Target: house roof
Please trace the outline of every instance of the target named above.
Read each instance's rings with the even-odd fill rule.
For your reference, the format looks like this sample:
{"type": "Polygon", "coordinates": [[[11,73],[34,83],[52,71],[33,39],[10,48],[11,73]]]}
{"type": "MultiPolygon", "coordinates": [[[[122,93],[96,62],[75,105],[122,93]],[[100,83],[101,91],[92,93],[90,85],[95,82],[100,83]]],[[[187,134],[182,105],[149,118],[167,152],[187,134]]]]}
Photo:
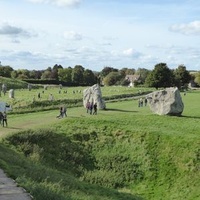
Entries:
{"type": "Polygon", "coordinates": [[[126,75],[125,79],[130,81],[131,82],[138,81],[140,79],[140,75],[134,75],[136,74],[132,75],[126,75]]]}

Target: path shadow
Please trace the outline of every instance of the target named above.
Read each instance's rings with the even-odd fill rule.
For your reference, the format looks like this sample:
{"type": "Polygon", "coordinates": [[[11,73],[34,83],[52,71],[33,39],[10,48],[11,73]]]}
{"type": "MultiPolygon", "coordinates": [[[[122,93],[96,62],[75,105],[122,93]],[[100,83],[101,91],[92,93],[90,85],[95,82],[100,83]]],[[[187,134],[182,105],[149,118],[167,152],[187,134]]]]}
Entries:
{"type": "Polygon", "coordinates": [[[13,127],[7,126],[9,127],[4,127],[8,129],[20,130],[23,128],[13,127]]]}
{"type": "Polygon", "coordinates": [[[112,111],[125,112],[135,112],[133,113],[137,112],[139,111],[124,110],[120,109],[111,109],[113,108],[107,109],[106,107],[105,111],[112,111]]]}

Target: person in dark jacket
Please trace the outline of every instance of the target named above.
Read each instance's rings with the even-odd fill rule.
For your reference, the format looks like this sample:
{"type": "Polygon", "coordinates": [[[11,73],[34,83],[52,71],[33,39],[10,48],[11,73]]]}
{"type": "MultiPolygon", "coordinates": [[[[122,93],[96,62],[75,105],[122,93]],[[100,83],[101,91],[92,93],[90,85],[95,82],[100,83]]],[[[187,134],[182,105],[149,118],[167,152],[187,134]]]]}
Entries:
{"type": "Polygon", "coordinates": [[[6,125],[7,128],[7,115],[5,111],[3,114],[3,127],[6,125]]]}
{"type": "Polygon", "coordinates": [[[93,107],[94,110],[93,115],[97,115],[97,103],[95,103],[93,107]]]}

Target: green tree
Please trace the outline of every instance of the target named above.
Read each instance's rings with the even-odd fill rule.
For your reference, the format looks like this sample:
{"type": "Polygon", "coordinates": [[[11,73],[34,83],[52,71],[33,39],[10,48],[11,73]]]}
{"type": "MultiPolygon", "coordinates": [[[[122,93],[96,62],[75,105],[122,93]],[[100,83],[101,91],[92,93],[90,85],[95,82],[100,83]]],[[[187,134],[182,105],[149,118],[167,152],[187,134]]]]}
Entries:
{"type": "Polygon", "coordinates": [[[173,86],[174,82],[174,76],[172,70],[170,70],[166,64],[167,63],[160,63],[156,65],[155,65],[154,69],[150,72],[146,79],[145,83],[150,87],[155,87],[157,89],[161,87],[165,87],[164,88],[173,86]]]}
{"type": "Polygon", "coordinates": [[[13,68],[9,66],[0,66],[0,76],[5,77],[6,77],[10,78],[11,77],[11,73],[13,70],[13,68]]]}
{"type": "Polygon", "coordinates": [[[101,77],[103,78],[107,76],[110,72],[118,72],[118,69],[114,69],[116,68],[105,66],[107,67],[103,67],[105,68],[100,72],[101,77]]]}
{"type": "Polygon", "coordinates": [[[96,77],[95,76],[93,72],[91,71],[93,70],[86,69],[83,74],[83,80],[84,78],[83,82],[84,80],[84,85],[89,86],[93,85],[93,84],[97,83],[96,77]]]}
{"type": "Polygon", "coordinates": [[[55,64],[52,69],[51,73],[53,73],[51,75],[52,79],[58,80],[59,79],[58,76],[58,71],[59,69],[63,69],[63,67],[61,65],[55,64]]]}
{"type": "Polygon", "coordinates": [[[120,74],[125,78],[126,75],[134,75],[135,73],[135,69],[123,68],[119,70],[120,74]]]}
{"type": "Polygon", "coordinates": [[[17,70],[18,72],[18,78],[21,79],[29,79],[30,78],[30,74],[29,70],[25,69],[21,69],[17,70]]]}
{"type": "Polygon", "coordinates": [[[59,68],[58,71],[58,77],[59,81],[60,81],[67,82],[65,83],[71,84],[72,80],[72,68],[70,67],[66,68],[59,68]]]}
{"type": "Polygon", "coordinates": [[[58,71],[58,69],[63,69],[62,65],[55,64],[53,67],[53,71],[54,70],[58,71]]]}
{"type": "Polygon", "coordinates": [[[29,75],[31,79],[40,79],[42,75],[42,71],[37,70],[34,70],[30,71],[29,75]]]}
{"type": "Polygon", "coordinates": [[[52,74],[50,70],[45,70],[42,74],[41,79],[51,79],[51,74],[52,74]]]}
{"type": "Polygon", "coordinates": [[[116,85],[120,84],[122,76],[121,75],[119,72],[111,72],[103,79],[104,85],[108,86],[115,85],[116,85]]]}
{"type": "Polygon", "coordinates": [[[189,71],[187,71],[185,66],[183,65],[179,65],[177,69],[174,70],[175,82],[175,83],[178,88],[180,88],[184,86],[186,87],[189,82],[190,82],[191,78],[189,71]]]}
{"type": "Polygon", "coordinates": [[[13,70],[11,73],[11,78],[16,79],[18,76],[18,74],[16,70],[13,70]]]}
{"type": "Polygon", "coordinates": [[[199,85],[197,86],[200,86],[200,72],[196,72],[198,73],[195,73],[195,77],[194,82],[199,85]]]}
{"type": "Polygon", "coordinates": [[[77,65],[73,68],[72,73],[72,81],[75,85],[79,86],[77,85],[83,85],[83,77],[84,69],[81,65],[77,65]]]}
{"type": "Polygon", "coordinates": [[[137,75],[140,75],[140,79],[142,84],[144,84],[147,77],[150,72],[150,70],[143,68],[138,68],[136,72],[137,75]]]}

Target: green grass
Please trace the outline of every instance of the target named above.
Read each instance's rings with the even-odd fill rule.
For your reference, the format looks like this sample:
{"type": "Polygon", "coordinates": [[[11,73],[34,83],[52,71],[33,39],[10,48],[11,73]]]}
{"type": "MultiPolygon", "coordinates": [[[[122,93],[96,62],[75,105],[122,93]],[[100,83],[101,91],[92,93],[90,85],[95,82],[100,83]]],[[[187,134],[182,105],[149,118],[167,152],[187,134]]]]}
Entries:
{"type": "Polygon", "coordinates": [[[68,118],[56,119],[57,111],[50,111],[8,116],[9,124],[12,128],[1,128],[0,131],[5,131],[3,135],[3,140],[0,146],[0,165],[8,174],[17,179],[18,183],[27,189],[37,199],[131,199],[135,199],[139,198],[147,200],[167,199],[180,200],[196,200],[200,199],[200,130],[200,111],[199,107],[200,91],[191,92],[184,96],[182,96],[185,107],[182,117],[164,116],[153,115],[148,107],[139,108],[137,105],[137,100],[120,101],[106,104],[107,110],[98,112],[96,116],[88,115],[83,107],[68,109],[68,118]],[[29,127],[25,126],[29,121],[29,127]],[[27,128],[33,128],[33,130],[27,130],[27,128]]]}
{"type": "Polygon", "coordinates": [[[0,76],[0,84],[2,87],[2,84],[5,84],[7,88],[7,90],[14,89],[27,88],[27,83],[23,81],[9,78],[4,77],[0,76]]]}
{"type": "MultiPolygon", "coordinates": [[[[24,89],[16,89],[15,92],[15,98],[13,99],[9,98],[8,91],[4,97],[3,93],[0,98],[0,101],[2,101],[6,102],[12,106],[13,108],[13,112],[18,112],[24,110],[28,112],[30,112],[34,110],[38,111],[39,110],[45,110],[56,109],[62,105],[67,103],[69,107],[74,106],[75,103],[79,107],[81,102],[82,104],[83,94],[83,90],[89,87],[63,87],[61,90],[59,86],[49,86],[46,90],[41,87],[40,87],[36,89],[32,89],[30,92],[25,86],[24,89]],[[54,98],[54,101],[49,101],[50,97],[50,94],[52,94],[54,98]],[[38,98],[38,93],[40,93],[41,98],[38,98]]],[[[153,90],[150,88],[135,88],[121,87],[117,86],[119,87],[101,87],[102,94],[104,98],[110,98],[121,94],[130,96],[131,95],[135,95],[139,93],[143,93],[153,90]]]]}

